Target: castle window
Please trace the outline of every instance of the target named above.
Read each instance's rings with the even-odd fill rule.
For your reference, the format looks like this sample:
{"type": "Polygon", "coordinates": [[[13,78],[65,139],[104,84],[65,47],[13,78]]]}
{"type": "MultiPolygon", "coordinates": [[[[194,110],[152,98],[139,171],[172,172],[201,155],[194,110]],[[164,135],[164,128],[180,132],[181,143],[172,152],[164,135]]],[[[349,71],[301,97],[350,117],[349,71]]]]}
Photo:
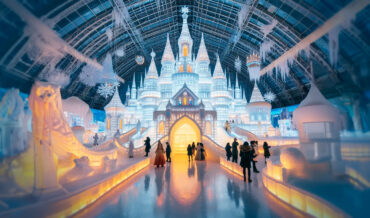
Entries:
{"type": "Polygon", "coordinates": [[[188,56],[188,45],[183,45],[183,56],[186,57],[188,56]]]}
{"type": "Polygon", "coordinates": [[[180,72],[184,72],[184,67],[182,63],[179,70],[180,72]]]}
{"type": "Polygon", "coordinates": [[[182,101],[180,96],[178,100],[178,105],[182,105],[182,101]]]}
{"type": "Polygon", "coordinates": [[[124,120],[120,119],[120,129],[122,129],[123,125],[123,121],[124,120]]]}
{"type": "Polygon", "coordinates": [[[183,105],[187,105],[187,99],[184,95],[183,100],[183,105]]]}
{"type": "Polygon", "coordinates": [[[192,99],[193,98],[189,97],[189,105],[192,105],[192,99]]]}
{"type": "Polygon", "coordinates": [[[108,117],[107,122],[107,129],[110,129],[110,119],[108,117]]]}
{"type": "Polygon", "coordinates": [[[192,72],[192,69],[190,65],[188,63],[187,65],[187,72],[192,72]]]}

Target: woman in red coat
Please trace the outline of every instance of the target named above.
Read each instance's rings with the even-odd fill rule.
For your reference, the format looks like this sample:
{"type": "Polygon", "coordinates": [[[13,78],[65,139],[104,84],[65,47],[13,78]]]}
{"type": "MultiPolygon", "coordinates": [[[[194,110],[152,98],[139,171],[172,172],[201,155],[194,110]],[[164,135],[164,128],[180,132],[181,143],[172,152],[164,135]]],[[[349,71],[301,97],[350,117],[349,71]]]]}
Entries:
{"type": "Polygon", "coordinates": [[[158,144],[156,152],[155,152],[156,154],[154,162],[154,166],[155,164],[158,168],[161,165],[163,167],[165,163],[165,157],[164,155],[165,151],[161,142],[159,140],[158,144]]]}

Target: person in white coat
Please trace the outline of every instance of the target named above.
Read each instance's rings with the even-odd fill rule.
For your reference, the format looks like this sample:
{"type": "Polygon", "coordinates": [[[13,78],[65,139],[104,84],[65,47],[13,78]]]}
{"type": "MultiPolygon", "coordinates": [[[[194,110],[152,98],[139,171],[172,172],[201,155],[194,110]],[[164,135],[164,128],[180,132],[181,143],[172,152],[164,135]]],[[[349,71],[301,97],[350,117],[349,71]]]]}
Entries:
{"type": "Polygon", "coordinates": [[[130,140],[129,147],[129,149],[128,154],[129,158],[133,158],[134,154],[133,152],[134,148],[134,145],[132,140],[130,140]]]}

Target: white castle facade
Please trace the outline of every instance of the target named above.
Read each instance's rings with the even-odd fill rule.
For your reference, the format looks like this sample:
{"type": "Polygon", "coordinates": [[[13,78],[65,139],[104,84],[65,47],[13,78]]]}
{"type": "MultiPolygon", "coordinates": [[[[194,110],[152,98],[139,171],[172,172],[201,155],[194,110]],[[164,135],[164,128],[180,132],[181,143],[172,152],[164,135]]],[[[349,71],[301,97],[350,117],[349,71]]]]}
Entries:
{"type": "MultiPolygon", "coordinates": [[[[217,127],[223,127],[226,121],[234,121],[234,124],[257,135],[268,134],[272,127],[270,120],[271,105],[265,101],[256,84],[253,91],[249,104],[239,85],[238,79],[236,76],[235,86],[231,87],[231,80],[227,79],[222,67],[218,55],[216,64],[212,76],[211,74],[210,61],[204,40],[203,33],[196,58],[192,56],[193,41],[190,34],[187,22],[187,11],[183,11],[183,21],[181,34],[178,40],[179,53],[175,59],[168,36],[161,62],[160,77],[154,61],[155,53],[151,52],[151,62],[144,79],[140,80],[140,86],[136,87],[135,75],[131,88],[127,89],[125,105],[122,103],[116,91],[110,103],[105,106],[107,134],[112,135],[118,130],[122,133],[134,128],[140,120],[141,127],[154,127],[157,135],[164,135],[176,118],[186,114],[194,119],[203,130],[203,133],[215,137],[217,127]]],[[[251,60],[257,59],[259,64],[259,57],[251,56],[251,60]]]]}

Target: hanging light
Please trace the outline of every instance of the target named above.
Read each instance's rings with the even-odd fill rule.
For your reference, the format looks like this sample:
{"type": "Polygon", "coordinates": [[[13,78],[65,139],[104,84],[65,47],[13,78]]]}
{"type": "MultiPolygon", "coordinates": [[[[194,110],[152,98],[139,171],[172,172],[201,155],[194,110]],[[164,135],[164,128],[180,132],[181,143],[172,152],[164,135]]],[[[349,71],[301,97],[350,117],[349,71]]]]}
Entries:
{"type": "Polygon", "coordinates": [[[253,81],[253,80],[255,81],[259,80],[260,76],[260,58],[258,54],[253,53],[253,54],[248,57],[247,58],[247,65],[249,73],[250,80],[253,81]]]}

